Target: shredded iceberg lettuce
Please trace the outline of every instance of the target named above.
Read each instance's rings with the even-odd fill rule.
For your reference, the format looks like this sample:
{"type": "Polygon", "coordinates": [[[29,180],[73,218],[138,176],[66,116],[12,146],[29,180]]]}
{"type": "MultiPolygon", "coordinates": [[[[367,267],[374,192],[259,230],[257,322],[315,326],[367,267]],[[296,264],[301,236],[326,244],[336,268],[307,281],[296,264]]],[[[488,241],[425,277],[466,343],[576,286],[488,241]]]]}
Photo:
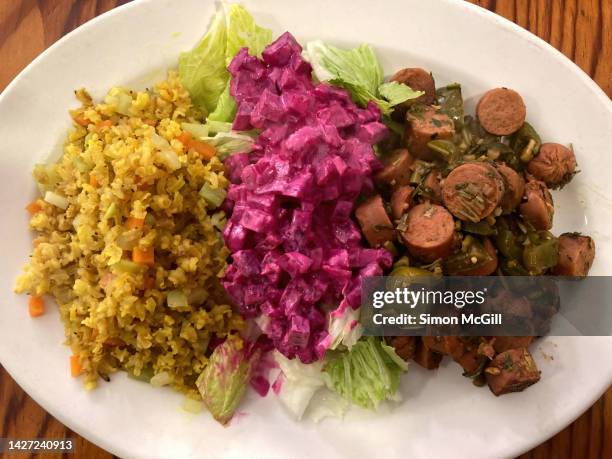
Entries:
{"type": "Polygon", "coordinates": [[[353,346],[350,351],[327,351],[324,371],[329,377],[330,387],[340,395],[355,404],[368,409],[376,409],[383,400],[397,400],[397,392],[401,374],[407,370],[407,364],[396,354],[392,347],[386,345],[378,338],[370,336],[362,339],[353,346]]]}
{"type": "Polygon", "coordinates": [[[208,31],[199,44],[190,51],[181,54],[179,58],[179,75],[182,83],[189,92],[195,105],[208,115],[210,120],[223,121],[232,121],[235,115],[236,105],[229,93],[229,85],[230,77],[227,66],[233,58],[243,47],[247,47],[252,55],[260,55],[265,47],[272,39],[272,31],[258,26],[251,15],[241,5],[222,3],[221,7],[214,17],[208,31]]]}

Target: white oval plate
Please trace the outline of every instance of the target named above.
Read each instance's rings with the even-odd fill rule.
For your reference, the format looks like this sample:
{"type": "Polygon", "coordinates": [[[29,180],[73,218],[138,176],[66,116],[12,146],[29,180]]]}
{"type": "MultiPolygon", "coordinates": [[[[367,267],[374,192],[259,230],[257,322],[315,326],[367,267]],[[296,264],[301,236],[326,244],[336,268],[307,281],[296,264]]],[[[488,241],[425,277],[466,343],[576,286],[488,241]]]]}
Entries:
{"type": "MultiPolygon", "coordinates": [[[[63,333],[56,310],[34,321],[27,316],[26,298],[12,294],[13,283],[32,246],[24,204],[35,195],[30,173],[34,164],[56,154],[70,122],[66,109],[77,105],[72,90],[85,85],[98,98],[111,86],[119,84],[143,87],[164,77],[167,68],[175,66],[179,51],[191,48],[205,31],[214,9],[214,2],[197,0],[150,0],[134,2],[97,18],[60,40],[23,71],[0,97],[0,196],[3,214],[0,229],[0,248],[3,258],[0,274],[0,359],[9,372],[32,397],[68,427],[115,454],[126,458],[233,457],[495,457],[515,456],[552,436],[590,406],[612,382],[612,338],[545,338],[535,346],[534,355],[542,372],[542,381],[524,392],[496,398],[485,388],[474,388],[455,365],[448,362],[437,372],[427,372],[413,364],[402,385],[403,403],[379,414],[355,413],[344,421],[330,419],[318,424],[292,421],[274,397],[249,396],[236,420],[225,429],[205,414],[193,415],[180,411],[181,395],[117,376],[91,393],[84,392],[80,381],[69,377],[69,350],[62,345],[63,333]]],[[[612,106],[605,94],[580,70],[557,51],[534,36],[498,16],[460,1],[395,0],[375,3],[368,0],[325,1],[248,0],[244,2],[260,24],[271,27],[277,35],[288,29],[301,41],[318,38],[342,45],[373,44],[387,74],[403,66],[420,66],[432,70],[439,84],[461,81],[471,110],[478,95],[488,88],[505,85],[519,90],[527,103],[528,117],[546,140],[575,144],[581,172],[570,186],[555,195],[557,207],[555,231],[579,230],[594,235],[599,253],[591,274],[602,275],[612,273],[612,246],[609,229],[612,224],[612,191],[610,149],[612,142],[612,106]]]]}

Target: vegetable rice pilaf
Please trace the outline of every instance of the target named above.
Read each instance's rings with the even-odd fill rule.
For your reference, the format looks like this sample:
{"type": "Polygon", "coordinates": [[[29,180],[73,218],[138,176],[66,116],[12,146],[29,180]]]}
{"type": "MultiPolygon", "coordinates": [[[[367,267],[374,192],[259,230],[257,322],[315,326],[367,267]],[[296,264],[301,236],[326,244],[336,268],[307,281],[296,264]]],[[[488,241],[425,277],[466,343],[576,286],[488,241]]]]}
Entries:
{"type": "Polygon", "coordinates": [[[67,341],[73,352],[72,373],[84,373],[86,387],[95,388],[98,377],[107,380],[112,372],[124,369],[133,376],[158,385],[169,385],[199,398],[194,382],[207,363],[208,345],[235,334],[243,325],[241,317],[232,310],[219,281],[225,270],[228,252],[223,243],[221,232],[225,224],[225,216],[212,196],[223,198],[228,184],[221,162],[212,147],[196,140],[180,126],[183,122],[202,122],[202,114],[192,106],[188,92],[182,87],[176,74],[171,72],[168,78],[151,90],[135,92],[120,88],[110,89],[102,104],[94,104],[85,89],[75,92],[83,106],[71,112],[75,127],[68,136],[61,159],[55,164],[37,165],[33,173],[42,195],[29,206],[31,217],[30,226],[37,234],[30,262],[18,280],[16,290],[31,294],[30,304],[41,306],[40,296],[48,294],[56,298],[64,324],[67,341]]]}

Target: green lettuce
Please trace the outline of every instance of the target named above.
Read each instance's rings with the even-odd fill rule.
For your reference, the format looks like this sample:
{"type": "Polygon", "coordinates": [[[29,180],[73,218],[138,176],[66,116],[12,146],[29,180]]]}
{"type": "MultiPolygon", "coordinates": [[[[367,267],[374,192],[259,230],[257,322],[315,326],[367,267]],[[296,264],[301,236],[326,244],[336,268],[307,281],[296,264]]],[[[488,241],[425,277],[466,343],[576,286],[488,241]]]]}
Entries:
{"type": "Polygon", "coordinates": [[[381,401],[394,399],[398,388],[401,374],[407,370],[407,364],[397,355],[392,347],[386,345],[378,338],[370,336],[361,339],[348,351],[328,351],[323,371],[328,375],[328,383],[330,388],[346,399],[359,406],[370,409],[376,409],[381,401]]]}
{"type": "Polygon", "coordinates": [[[354,101],[365,107],[370,100],[374,101],[385,115],[389,114],[394,106],[411,99],[419,97],[423,92],[413,90],[406,85],[393,82],[384,84],[382,69],[372,48],[368,44],[363,44],[356,48],[350,49],[341,49],[319,41],[308,42],[304,54],[311,64],[316,77],[321,81],[326,81],[332,84],[343,87],[350,92],[354,101]]]}
{"type": "Polygon", "coordinates": [[[257,352],[248,357],[243,347],[239,346],[236,340],[227,340],[215,348],[207,365],[196,381],[196,385],[205,405],[216,421],[224,425],[230,421],[243,397],[253,372],[254,368],[261,354],[257,352]]]}
{"type": "Polygon", "coordinates": [[[182,83],[189,92],[195,105],[208,115],[212,120],[221,121],[230,121],[234,118],[236,107],[235,102],[229,93],[229,85],[230,77],[227,67],[235,55],[244,47],[249,48],[249,52],[254,55],[259,55],[272,40],[272,31],[258,26],[251,15],[241,5],[222,3],[220,10],[215,14],[209,30],[197,46],[188,52],[182,53],[179,58],[179,76],[182,83]]]}

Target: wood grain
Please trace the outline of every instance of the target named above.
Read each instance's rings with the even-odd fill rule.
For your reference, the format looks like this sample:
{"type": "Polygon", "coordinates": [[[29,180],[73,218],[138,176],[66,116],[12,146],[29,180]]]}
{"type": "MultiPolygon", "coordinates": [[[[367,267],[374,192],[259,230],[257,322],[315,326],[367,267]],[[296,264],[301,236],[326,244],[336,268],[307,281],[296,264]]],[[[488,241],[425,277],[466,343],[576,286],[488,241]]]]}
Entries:
{"type": "MultiPolygon", "coordinates": [[[[553,45],[576,63],[601,86],[608,95],[612,96],[612,0],[468,0],[503,16],[536,34],[553,45]]],[[[71,30],[98,15],[126,2],[122,0],[0,0],[0,91],[12,80],[14,76],[46,48],[71,30]]],[[[0,365],[0,437],[26,437],[73,438],[76,442],[76,457],[91,459],[109,459],[113,456],[69,430],[43,410],[19,388],[0,365]]],[[[522,456],[521,459],[551,458],[612,458],[612,388],[571,425],[548,441],[522,456]]],[[[62,455],[46,455],[41,457],[52,459],[63,457],[62,455]]]]}

